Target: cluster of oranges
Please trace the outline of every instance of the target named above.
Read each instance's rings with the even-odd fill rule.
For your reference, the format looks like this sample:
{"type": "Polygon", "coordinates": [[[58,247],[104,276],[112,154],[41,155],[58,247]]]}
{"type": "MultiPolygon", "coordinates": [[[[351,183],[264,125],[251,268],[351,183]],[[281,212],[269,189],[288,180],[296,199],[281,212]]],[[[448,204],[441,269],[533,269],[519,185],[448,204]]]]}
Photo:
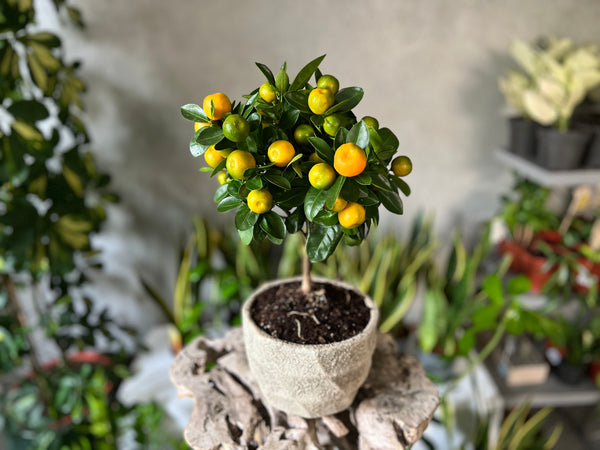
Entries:
{"type": "MultiPolygon", "coordinates": [[[[361,99],[354,100],[347,90],[354,89],[351,94],[358,92],[359,88],[341,89],[336,77],[315,72],[316,86],[312,88],[306,80],[294,81],[291,88],[287,74],[275,77],[261,69],[269,79],[247,97],[246,104],[234,104],[223,92],[205,96],[202,106],[203,115],[198,109],[189,108],[187,118],[194,117],[197,144],[211,170],[223,186],[235,182],[235,189],[224,191],[235,197],[253,213],[259,215],[272,214],[272,210],[286,218],[292,212],[282,206],[286,197],[295,197],[296,190],[308,198],[309,193],[322,192],[322,210],[328,227],[334,214],[338,224],[350,235],[370,218],[369,207],[377,206],[390,197],[387,193],[378,194],[381,184],[371,187],[371,178],[383,173],[384,178],[404,177],[412,171],[412,162],[407,156],[390,157],[396,150],[389,142],[389,130],[379,132],[378,120],[367,115],[358,121],[350,109],[361,99]],[[354,186],[364,186],[359,196],[349,196],[352,201],[344,199],[343,183],[350,179],[355,180],[354,186]],[[368,198],[360,196],[366,192],[368,198]]],[[[388,191],[398,190],[390,180],[388,191]]],[[[301,203],[296,205],[297,210],[303,207],[301,203]]]]}

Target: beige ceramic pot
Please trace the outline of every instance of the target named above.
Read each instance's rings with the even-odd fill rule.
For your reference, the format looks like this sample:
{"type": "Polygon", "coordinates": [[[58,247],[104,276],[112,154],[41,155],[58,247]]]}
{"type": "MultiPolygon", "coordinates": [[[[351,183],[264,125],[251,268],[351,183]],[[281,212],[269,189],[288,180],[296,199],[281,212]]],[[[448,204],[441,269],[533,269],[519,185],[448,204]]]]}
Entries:
{"type": "Polygon", "coordinates": [[[330,344],[314,345],[303,345],[277,339],[272,337],[260,329],[251,318],[250,309],[253,302],[263,292],[276,286],[301,280],[297,277],[268,283],[260,287],[244,304],[242,311],[242,320],[245,346],[251,372],[256,380],[265,399],[270,405],[287,413],[309,418],[321,417],[339,412],[350,406],[359,388],[366,379],[370,369],[372,355],[375,348],[378,317],[378,311],[372,300],[352,286],[335,280],[315,278],[314,281],[332,284],[355,292],[363,298],[371,312],[368,324],[361,333],[347,340],[330,344]]]}

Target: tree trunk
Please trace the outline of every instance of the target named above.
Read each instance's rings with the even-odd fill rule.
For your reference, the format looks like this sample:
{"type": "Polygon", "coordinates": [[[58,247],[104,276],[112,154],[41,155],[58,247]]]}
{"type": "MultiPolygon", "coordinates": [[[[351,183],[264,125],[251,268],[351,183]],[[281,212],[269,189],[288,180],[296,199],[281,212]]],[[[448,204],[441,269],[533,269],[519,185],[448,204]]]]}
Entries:
{"type": "Polygon", "coordinates": [[[312,288],[311,278],[310,274],[312,265],[305,251],[303,253],[303,257],[302,278],[301,289],[303,293],[308,294],[311,292],[312,288]]]}

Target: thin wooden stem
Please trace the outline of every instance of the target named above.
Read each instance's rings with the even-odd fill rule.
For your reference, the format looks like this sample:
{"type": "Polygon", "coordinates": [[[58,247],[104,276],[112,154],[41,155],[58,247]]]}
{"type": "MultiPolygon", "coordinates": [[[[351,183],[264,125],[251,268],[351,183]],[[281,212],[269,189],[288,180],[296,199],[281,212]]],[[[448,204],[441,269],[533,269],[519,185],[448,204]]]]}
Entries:
{"type": "Polygon", "coordinates": [[[311,292],[312,288],[311,276],[310,276],[312,265],[305,251],[303,257],[302,278],[301,289],[303,293],[308,294],[311,292]]]}

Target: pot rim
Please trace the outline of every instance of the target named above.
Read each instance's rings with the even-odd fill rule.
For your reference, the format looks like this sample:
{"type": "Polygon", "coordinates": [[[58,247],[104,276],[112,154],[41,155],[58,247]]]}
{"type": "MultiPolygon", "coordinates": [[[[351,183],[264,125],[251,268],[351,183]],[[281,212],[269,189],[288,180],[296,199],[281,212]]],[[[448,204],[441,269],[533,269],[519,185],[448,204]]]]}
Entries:
{"type": "Polygon", "coordinates": [[[364,328],[356,335],[350,338],[340,341],[322,344],[301,344],[274,337],[262,330],[254,321],[250,313],[250,308],[255,299],[263,292],[276,286],[303,280],[301,275],[293,277],[273,280],[265,283],[258,287],[246,300],[242,307],[242,314],[243,326],[250,326],[261,338],[276,342],[283,343],[292,348],[303,349],[307,350],[314,349],[325,349],[333,347],[346,346],[350,346],[363,339],[377,328],[379,317],[378,309],[371,298],[367,294],[363,293],[354,286],[340,280],[323,277],[311,276],[311,281],[315,281],[321,283],[337,285],[345,289],[351,290],[362,297],[370,312],[369,320],[364,328]]]}

